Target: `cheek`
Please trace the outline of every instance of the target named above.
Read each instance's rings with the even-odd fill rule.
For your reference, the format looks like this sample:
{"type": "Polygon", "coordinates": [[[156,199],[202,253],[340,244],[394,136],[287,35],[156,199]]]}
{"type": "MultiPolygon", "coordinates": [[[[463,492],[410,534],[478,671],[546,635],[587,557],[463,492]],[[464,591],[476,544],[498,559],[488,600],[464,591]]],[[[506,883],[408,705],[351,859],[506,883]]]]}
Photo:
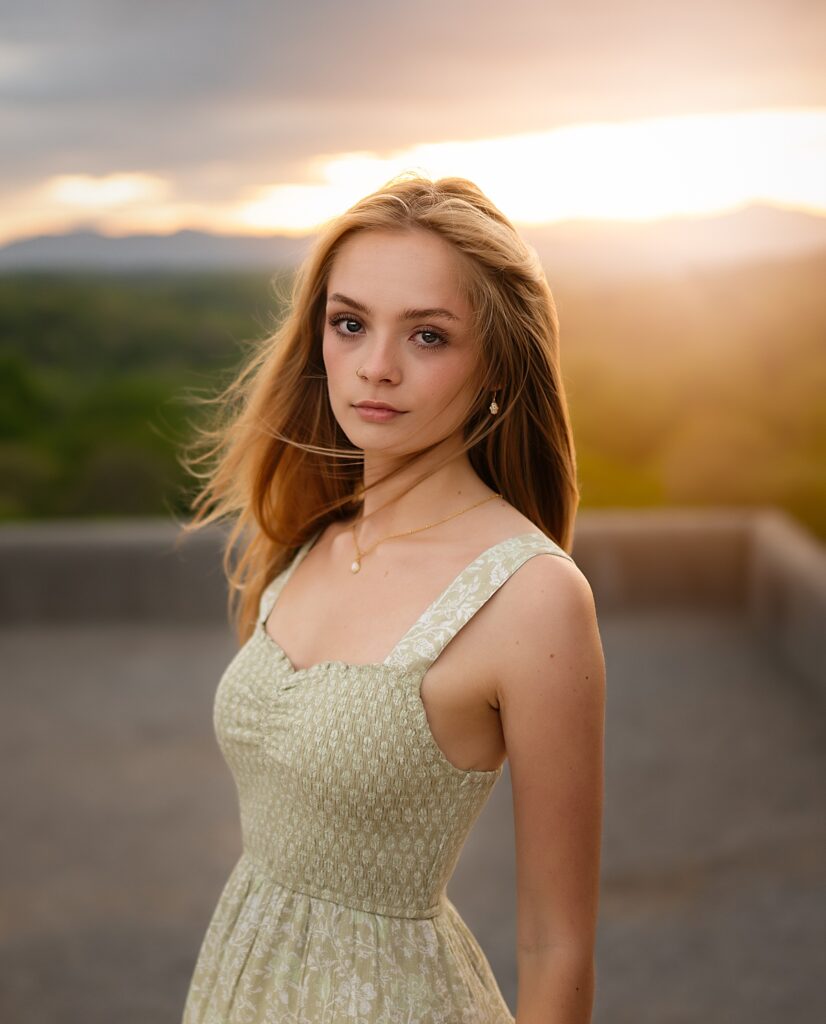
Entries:
{"type": "Polygon", "coordinates": [[[428,374],[428,380],[422,382],[422,389],[427,395],[427,403],[430,407],[432,415],[445,417],[451,421],[464,418],[473,395],[472,374],[473,368],[463,358],[450,365],[443,364],[437,368],[437,372],[428,374]]]}
{"type": "Polygon", "coordinates": [[[434,392],[439,394],[444,400],[454,399],[459,400],[471,387],[472,374],[474,368],[463,353],[461,358],[454,357],[436,368],[437,372],[432,375],[432,384],[434,392]]]}
{"type": "Polygon", "coordinates": [[[334,357],[329,342],[327,331],[325,329],[322,339],[322,358],[325,369],[329,370],[334,357]]]}
{"type": "Polygon", "coordinates": [[[347,365],[346,354],[341,347],[334,343],[334,339],[329,339],[329,334],[325,333],[322,345],[322,356],[325,369],[330,385],[334,387],[337,381],[341,379],[347,365]]]}

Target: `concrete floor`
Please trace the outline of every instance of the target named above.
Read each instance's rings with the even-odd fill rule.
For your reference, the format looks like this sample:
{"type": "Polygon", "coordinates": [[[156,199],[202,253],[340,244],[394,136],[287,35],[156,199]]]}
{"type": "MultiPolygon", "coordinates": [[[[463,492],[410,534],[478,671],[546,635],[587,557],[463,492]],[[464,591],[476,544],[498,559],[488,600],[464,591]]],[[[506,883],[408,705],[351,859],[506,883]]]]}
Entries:
{"type": "MultiPolygon", "coordinates": [[[[605,815],[595,1024],[680,1024],[692,1022],[820,1024],[826,1017],[826,822],[822,811],[826,756],[824,709],[818,694],[766,651],[737,613],[673,611],[600,616],[608,670],[605,815]]],[[[178,1024],[192,966],[216,899],[240,848],[234,785],[214,741],[211,716],[214,688],[235,647],[226,628],[144,625],[18,627],[0,630],[2,714],[0,729],[0,1020],[17,1024],[178,1024]]],[[[466,847],[449,892],[486,951],[512,1009],[516,991],[509,777],[504,773],[466,847]]]]}

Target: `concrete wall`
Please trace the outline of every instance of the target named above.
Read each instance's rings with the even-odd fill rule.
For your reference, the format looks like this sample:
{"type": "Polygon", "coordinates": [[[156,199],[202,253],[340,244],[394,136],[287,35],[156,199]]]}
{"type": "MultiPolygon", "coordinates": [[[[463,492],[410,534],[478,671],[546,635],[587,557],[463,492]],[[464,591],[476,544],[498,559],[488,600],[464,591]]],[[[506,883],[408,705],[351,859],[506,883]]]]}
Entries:
{"type": "Polygon", "coordinates": [[[756,630],[766,636],[793,669],[816,685],[826,695],[826,548],[788,517],[770,509],[754,520],[752,528],[752,555],[750,559],[747,593],[749,611],[756,630]]]}
{"type": "Polygon", "coordinates": [[[4,622],[173,621],[190,622],[226,618],[226,585],[221,565],[223,529],[209,528],[188,537],[170,520],[141,519],[108,521],[54,521],[0,526],[0,616],[4,622]]]}
{"type": "MultiPolygon", "coordinates": [[[[800,673],[826,690],[826,548],[787,516],[771,509],[613,510],[583,512],[578,516],[573,556],[591,583],[599,610],[692,606],[743,607],[759,632],[800,673]]],[[[210,527],[187,537],[168,519],[8,524],[0,528],[0,616],[4,622],[172,621],[226,620],[226,587],[221,564],[225,528],[210,527]]]]}

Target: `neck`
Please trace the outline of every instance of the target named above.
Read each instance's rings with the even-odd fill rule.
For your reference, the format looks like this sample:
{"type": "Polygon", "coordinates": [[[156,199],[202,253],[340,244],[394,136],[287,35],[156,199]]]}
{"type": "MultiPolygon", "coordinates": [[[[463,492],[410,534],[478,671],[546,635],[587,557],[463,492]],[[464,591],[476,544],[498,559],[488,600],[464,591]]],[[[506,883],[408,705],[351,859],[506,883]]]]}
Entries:
{"type": "MultiPolygon", "coordinates": [[[[466,453],[458,450],[444,464],[436,468],[437,464],[448,456],[449,448],[439,445],[436,449],[407,466],[390,479],[372,486],[365,494],[359,521],[359,542],[366,545],[388,533],[417,528],[455,512],[493,493],[479,478],[472,467],[466,453]]],[[[391,470],[395,462],[384,457],[365,452],[364,479],[365,487],[391,470]]]]}

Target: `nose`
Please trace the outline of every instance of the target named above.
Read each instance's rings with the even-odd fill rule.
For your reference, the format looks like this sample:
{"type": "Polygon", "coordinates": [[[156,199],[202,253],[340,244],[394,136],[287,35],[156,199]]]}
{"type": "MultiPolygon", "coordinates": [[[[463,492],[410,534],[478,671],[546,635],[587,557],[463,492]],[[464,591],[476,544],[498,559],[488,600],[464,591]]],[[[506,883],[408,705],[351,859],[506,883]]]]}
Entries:
{"type": "Polygon", "coordinates": [[[398,365],[396,345],[394,339],[389,337],[374,340],[360,353],[359,374],[362,378],[372,383],[398,383],[400,379],[400,370],[398,365]]]}

